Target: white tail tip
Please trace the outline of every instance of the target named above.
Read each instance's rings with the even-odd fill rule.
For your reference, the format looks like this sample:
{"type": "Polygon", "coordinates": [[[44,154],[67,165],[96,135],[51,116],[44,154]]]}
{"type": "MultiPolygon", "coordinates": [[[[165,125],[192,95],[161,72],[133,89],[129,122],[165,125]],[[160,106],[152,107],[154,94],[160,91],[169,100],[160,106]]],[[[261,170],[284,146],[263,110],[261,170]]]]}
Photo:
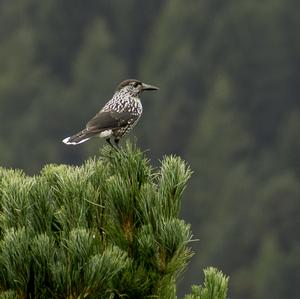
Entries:
{"type": "Polygon", "coordinates": [[[69,141],[70,137],[68,137],[62,140],[62,142],[66,144],[69,144],[69,141]]]}
{"type": "Polygon", "coordinates": [[[70,145],[75,145],[80,144],[90,139],[91,138],[88,138],[81,140],[78,142],[69,142],[70,138],[71,137],[68,137],[64,139],[61,141],[65,144],[70,145]]]}

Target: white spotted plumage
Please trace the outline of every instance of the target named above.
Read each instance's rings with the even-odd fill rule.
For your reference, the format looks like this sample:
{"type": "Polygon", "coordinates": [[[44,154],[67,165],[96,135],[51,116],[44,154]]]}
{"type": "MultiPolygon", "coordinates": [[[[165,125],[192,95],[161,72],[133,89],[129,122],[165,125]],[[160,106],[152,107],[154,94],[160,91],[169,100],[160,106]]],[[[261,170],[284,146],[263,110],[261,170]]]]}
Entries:
{"type": "Polygon", "coordinates": [[[111,100],[105,104],[101,111],[104,112],[110,111],[123,112],[125,111],[130,112],[135,115],[141,115],[143,111],[143,108],[139,97],[134,95],[130,94],[131,93],[127,90],[122,89],[122,90],[116,92],[111,100]]]}

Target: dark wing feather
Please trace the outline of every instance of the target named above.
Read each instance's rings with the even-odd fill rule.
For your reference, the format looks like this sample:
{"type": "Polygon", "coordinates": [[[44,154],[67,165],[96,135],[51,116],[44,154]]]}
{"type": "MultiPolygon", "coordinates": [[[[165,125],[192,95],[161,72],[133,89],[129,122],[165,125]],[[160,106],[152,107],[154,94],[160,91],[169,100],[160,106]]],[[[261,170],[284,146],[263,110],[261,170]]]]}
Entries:
{"type": "Polygon", "coordinates": [[[126,126],[129,124],[133,123],[138,119],[138,115],[133,115],[130,113],[125,111],[123,112],[118,113],[118,112],[113,111],[111,112],[100,112],[93,118],[87,123],[86,128],[88,131],[93,132],[99,132],[111,129],[113,130],[116,129],[126,126]]]}

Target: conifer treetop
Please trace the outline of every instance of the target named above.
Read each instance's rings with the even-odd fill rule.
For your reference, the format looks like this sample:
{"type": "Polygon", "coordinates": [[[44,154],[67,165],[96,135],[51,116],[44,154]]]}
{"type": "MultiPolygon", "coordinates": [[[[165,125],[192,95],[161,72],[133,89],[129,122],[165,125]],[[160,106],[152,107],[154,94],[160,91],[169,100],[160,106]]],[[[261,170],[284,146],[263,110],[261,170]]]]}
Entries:
{"type": "Polygon", "coordinates": [[[192,240],[191,227],[178,217],[183,192],[191,173],[190,168],[178,156],[165,156],[158,169],[152,168],[144,153],[131,143],[127,143],[125,147],[117,151],[105,146],[99,156],[88,160],[81,166],[55,165],[46,165],[38,175],[31,177],[18,170],[0,169],[0,201],[1,205],[0,226],[0,293],[3,298],[166,298],[176,298],[176,280],[193,254],[188,244],[192,240]]]}

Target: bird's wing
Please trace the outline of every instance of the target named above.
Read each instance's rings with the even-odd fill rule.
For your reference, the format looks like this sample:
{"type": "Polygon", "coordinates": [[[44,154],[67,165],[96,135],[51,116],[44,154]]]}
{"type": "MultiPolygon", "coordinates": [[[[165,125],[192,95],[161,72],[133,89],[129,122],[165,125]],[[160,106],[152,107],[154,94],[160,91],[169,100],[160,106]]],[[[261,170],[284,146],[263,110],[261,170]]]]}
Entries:
{"type": "Polygon", "coordinates": [[[138,115],[133,115],[130,113],[125,111],[119,113],[115,111],[110,111],[112,112],[100,112],[87,123],[86,127],[88,131],[96,132],[100,132],[102,131],[111,129],[112,130],[122,127],[126,126],[133,123],[138,119],[138,115]]]}

